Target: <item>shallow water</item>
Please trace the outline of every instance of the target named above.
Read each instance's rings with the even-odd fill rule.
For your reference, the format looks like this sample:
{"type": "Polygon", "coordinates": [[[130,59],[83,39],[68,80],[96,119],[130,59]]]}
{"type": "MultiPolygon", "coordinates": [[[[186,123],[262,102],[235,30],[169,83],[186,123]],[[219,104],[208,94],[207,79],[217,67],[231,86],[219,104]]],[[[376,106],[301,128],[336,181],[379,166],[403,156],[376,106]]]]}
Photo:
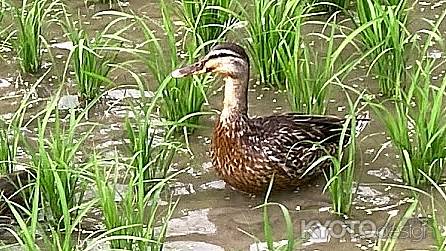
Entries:
{"type": "MultiPolygon", "coordinates": [[[[400,183],[397,166],[399,156],[393,151],[384,132],[384,127],[372,116],[372,122],[360,136],[359,159],[356,195],[351,218],[347,219],[339,218],[329,212],[330,202],[328,195],[323,193],[325,182],[323,177],[294,192],[285,192],[273,195],[270,200],[285,205],[290,211],[294,225],[295,233],[299,240],[301,250],[373,250],[379,229],[392,223],[409,203],[410,191],[376,183],[400,183]]],[[[256,245],[253,236],[263,240],[262,211],[254,208],[263,203],[264,198],[250,196],[233,190],[218,179],[212,169],[208,152],[213,125],[217,115],[202,118],[200,123],[204,126],[189,137],[192,155],[181,152],[174,166],[177,170],[190,167],[188,171],[180,175],[170,186],[171,191],[181,198],[169,227],[167,250],[262,250],[262,244],[256,245]]],[[[90,115],[90,120],[100,124],[88,141],[89,146],[105,153],[106,157],[115,155],[115,150],[124,151],[126,142],[123,130],[123,122],[129,111],[126,100],[140,98],[141,94],[132,88],[127,87],[111,90],[90,115]]],[[[5,60],[0,62],[0,89],[3,94],[0,103],[1,118],[8,119],[17,107],[23,94],[39,76],[25,76],[21,82],[16,60],[12,52],[1,53],[5,60]]],[[[259,86],[252,81],[249,97],[249,114],[254,115],[264,115],[289,111],[285,94],[259,86]]],[[[401,237],[396,250],[429,250],[432,242],[429,229],[424,219],[413,218],[407,226],[407,235],[401,237]]],[[[91,5],[86,8],[82,2],[69,3],[71,10],[80,10],[84,28],[91,31],[100,30],[109,22],[108,18],[90,18],[96,11],[108,9],[108,5],[91,5]]],[[[57,64],[64,65],[69,45],[58,27],[50,25],[49,35],[57,64]]],[[[43,107],[48,96],[54,90],[53,79],[61,77],[51,72],[34,93],[33,98],[36,102],[30,109],[31,113],[35,113],[43,107]]],[[[445,7],[446,1],[432,1],[420,1],[415,7],[418,17],[427,16],[433,20],[445,7]]],[[[360,66],[347,83],[358,88],[366,87],[373,91],[377,91],[377,84],[372,78],[366,75],[366,66],[360,66]]],[[[124,10],[130,8],[137,13],[155,18],[160,18],[156,1],[148,1],[134,0],[124,10]]],[[[284,222],[280,211],[276,208],[270,208],[269,213],[276,240],[286,239],[284,222]]],[[[345,114],[345,103],[341,92],[334,91],[329,101],[329,113],[340,115],[345,114]]],[[[80,105],[73,89],[68,88],[59,104],[61,110],[80,105]]],[[[209,110],[221,108],[222,94],[221,88],[216,88],[204,109],[209,110]]],[[[131,78],[124,77],[115,71],[113,80],[124,85],[133,85],[131,78]]],[[[139,42],[143,39],[140,33],[134,32],[128,38],[139,42]]],[[[142,66],[136,66],[134,70],[149,79],[142,66]]],[[[31,124],[27,130],[31,136],[35,130],[31,124]]],[[[97,223],[93,223],[84,230],[95,229],[97,223]]],[[[435,50],[431,56],[445,56],[435,50]]],[[[154,93],[147,91],[144,96],[151,97],[154,93]]],[[[415,21],[412,26],[419,30],[419,24],[415,21]]],[[[439,71],[440,78],[445,71],[439,71]]],[[[127,56],[117,59],[124,61],[127,56]]],[[[148,88],[153,91],[153,85],[148,88]]]]}

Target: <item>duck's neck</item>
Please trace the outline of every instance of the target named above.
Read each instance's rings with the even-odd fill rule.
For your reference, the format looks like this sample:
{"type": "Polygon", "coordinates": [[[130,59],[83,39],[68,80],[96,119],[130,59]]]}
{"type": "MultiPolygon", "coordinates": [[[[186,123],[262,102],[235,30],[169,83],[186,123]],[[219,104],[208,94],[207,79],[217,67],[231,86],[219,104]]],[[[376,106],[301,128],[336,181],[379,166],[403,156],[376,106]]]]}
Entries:
{"type": "Polygon", "coordinates": [[[230,77],[225,77],[224,79],[225,83],[224,104],[222,112],[220,118],[220,123],[225,124],[232,122],[231,121],[240,117],[241,116],[246,116],[248,111],[247,102],[248,84],[249,76],[241,76],[236,78],[230,77]]]}

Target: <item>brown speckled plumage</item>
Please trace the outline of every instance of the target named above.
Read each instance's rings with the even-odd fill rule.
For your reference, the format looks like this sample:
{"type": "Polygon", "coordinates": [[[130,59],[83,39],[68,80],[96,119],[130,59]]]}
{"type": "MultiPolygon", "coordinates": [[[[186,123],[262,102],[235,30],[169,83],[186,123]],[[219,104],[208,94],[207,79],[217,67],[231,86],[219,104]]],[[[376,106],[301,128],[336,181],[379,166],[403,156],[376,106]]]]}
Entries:
{"type": "Polygon", "coordinates": [[[181,77],[195,73],[214,72],[222,75],[225,81],[225,88],[224,107],[215,127],[211,149],[211,155],[216,172],[226,183],[239,190],[251,193],[259,193],[266,190],[274,174],[274,189],[294,189],[306,182],[313,177],[321,174],[323,170],[329,167],[330,161],[323,162],[311,169],[308,168],[317,160],[328,153],[333,154],[336,150],[344,120],[333,116],[317,116],[294,114],[287,114],[253,118],[249,118],[247,114],[247,100],[249,73],[249,59],[245,52],[240,46],[233,44],[223,44],[216,47],[202,60],[193,65],[177,70],[171,74],[175,77],[181,77]]]}
{"type": "Polygon", "coordinates": [[[320,164],[303,175],[312,163],[329,152],[333,155],[339,141],[339,136],[343,121],[335,117],[310,116],[294,114],[275,115],[266,117],[250,118],[245,114],[234,114],[229,119],[230,123],[217,122],[214,131],[211,153],[214,167],[219,176],[236,189],[251,193],[260,193],[268,187],[271,178],[274,173],[274,189],[293,189],[319,174],[331,164],[327,161],[320,164]]]}

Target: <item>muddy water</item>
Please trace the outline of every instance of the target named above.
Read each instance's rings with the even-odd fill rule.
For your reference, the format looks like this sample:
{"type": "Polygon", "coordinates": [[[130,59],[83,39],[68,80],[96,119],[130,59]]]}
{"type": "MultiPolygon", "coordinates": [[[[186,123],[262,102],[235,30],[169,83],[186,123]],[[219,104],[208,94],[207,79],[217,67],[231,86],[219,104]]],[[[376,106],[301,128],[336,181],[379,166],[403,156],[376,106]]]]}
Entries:
{"type": "MultiPolygon", "coordinates": [[[[330,203],[328,195],[323,193],[325,182],[323,177],[294,192],[275,194],[269,200],[285,205],[289,209],[294,225],[295,234],[301,250],[373,250],[380,229],[394,221],[410,203],[410,192],[383,184],[400,182],[397,165],[399,156],[392,150],[384,133],[384,127],[372,116],[372,121],[360,137],[359,160],[356,182],[357,186],[352,215],[348,220],[329,213],[330,203]]],[[[201,118],[201,124],[205,127],[196,131],[189,139],[193,156],[181,152],[174,166],[177,170],[190,167],[189,171],[181,175],[171,184],[170,190],[181,199],[169,228],[166,249],[179,250],[262,250],[262,246],[256,246],[254,236],[263,240],[262,211],[254,208],[263,203],[263,198],[250,196],[233,190],[216,177],[212,169],[208,152],[213,125],[218,115],[201,118]]],[[[107,94],[104,100],[90,115],[90,119],[100,124],[88,142],[92,146],[112,157],[116,148],[122,152],[125,148],[123,122],[128,110],[127,99],[139,99],[139,93],[131,88],[118,88],[107,94]]],[[[21,80],[13,52],[3,51],[2,55],[5,60],[0,62],[0,90],[3,94],[0,103],[1,116],[7,120],[16,109],[25,90],[29,90],[31,84],[35,82],[37,76],[23,76],[21,80]]],[[[259,86],[253,80],[249,94],[249,114],[254,115],[264,115],[289,111],[285,94],[259,86]]],[[[432,242],[428,226],[423,218],[413,218],[398,243],[397,250],[413,249],[429,249],[432,242]]],[[[109,9],[109,5],[91,5],[87,7],[80,1],[72,2],[69,7],[73,14],[80,10],[82,26],[90,31],[100,30],[110,22],[110,18],[91,18],[93,14],[101,10],[109,9]]],[[[64,65],[67,56],[66,39],[58,27],[53,24],[48,31],[49,42],[55,47],[53,53],[57,64],[64,65]]],[[[61,78],[57,73],[51,72],[34,93],[33,98],[37,103],[29,110],[35,113],[43,107],[48,96],[55,88],[54,79],[61,78]]],[[[434,19],[445,7],[444,1],[422,1],[415,5],[415,16],[434,19]]],[[[366,87],[376,93],[377,84],[372,77],[366,76],[366,66],[359,66],[347,83],[358,88],[366,87]]],[[[126,12],[129,8],[139,14],[159,18],[157,2],[136,0],[129,2],[129,6],[123,8],[126,12]]],[[[280,211],[273,208],[269,211],[275,239],[279,241],[286,238],[284,222],[280,211]]],[[[340,115],[345,114],[345,104],[342,92],[334,90],[329,102],[329,113],[340,115]]],[[[222,90],[217,86],[204,109],[211,110],[221,108],[222,90]]],[[[68,87],[60,107],[67,108],[78,104],[74,89],[68,87]]],[[[130,78],[123,77],[119,72],[113,72],[112,76],[114,81],[123,85],[133,84],[130,78]]],[[[134,70],[146,79],[151,80],[143,66],[135,66],[134,70]]],[[[127,38],[139,42],[143,40],[139,32],[131,32],[127,38]]],[[[31,125],[27,130],[31,136],[35,130],[31,125]]],[[[418,29],[422,22],[415,22],[411,24],[418,29]]],[[[117,59],[123,62],[128,57],[123,55],[117,59]]],[[[154,90],[154,86],[149,84],[149,90],[154,90]]],[[[145,94],[149,97],[153,94],[149,91],[145,94]]],[[[444,72],[439,72],[440,78],[444,72]]]]}

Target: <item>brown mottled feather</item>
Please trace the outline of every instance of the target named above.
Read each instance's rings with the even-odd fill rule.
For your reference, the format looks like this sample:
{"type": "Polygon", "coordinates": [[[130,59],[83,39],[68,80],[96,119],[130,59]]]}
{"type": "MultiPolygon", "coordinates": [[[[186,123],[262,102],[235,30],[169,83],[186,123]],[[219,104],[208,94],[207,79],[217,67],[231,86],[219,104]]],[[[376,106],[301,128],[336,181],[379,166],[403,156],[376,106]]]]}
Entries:
{"type": "Polygon", "coordinates": [[[215,127],[213,139],[212,152],[213,163],[217,173],[230,185],[240,190],[251,193],[259,193],[266,190],[273,174],[275,175],[274,189],[293,189],[322,172],[330,163],[326,162],[313,169],[303,177],[301,177],[312,163],[329,152],[333,154],[339,141],[339,135],[342,128],[343,120],[335,117],[325,116],[313,116],[293,114],[276,115],[251,119],[242,114],[232,114],[225,124],[218,120],[215,127]]]}

